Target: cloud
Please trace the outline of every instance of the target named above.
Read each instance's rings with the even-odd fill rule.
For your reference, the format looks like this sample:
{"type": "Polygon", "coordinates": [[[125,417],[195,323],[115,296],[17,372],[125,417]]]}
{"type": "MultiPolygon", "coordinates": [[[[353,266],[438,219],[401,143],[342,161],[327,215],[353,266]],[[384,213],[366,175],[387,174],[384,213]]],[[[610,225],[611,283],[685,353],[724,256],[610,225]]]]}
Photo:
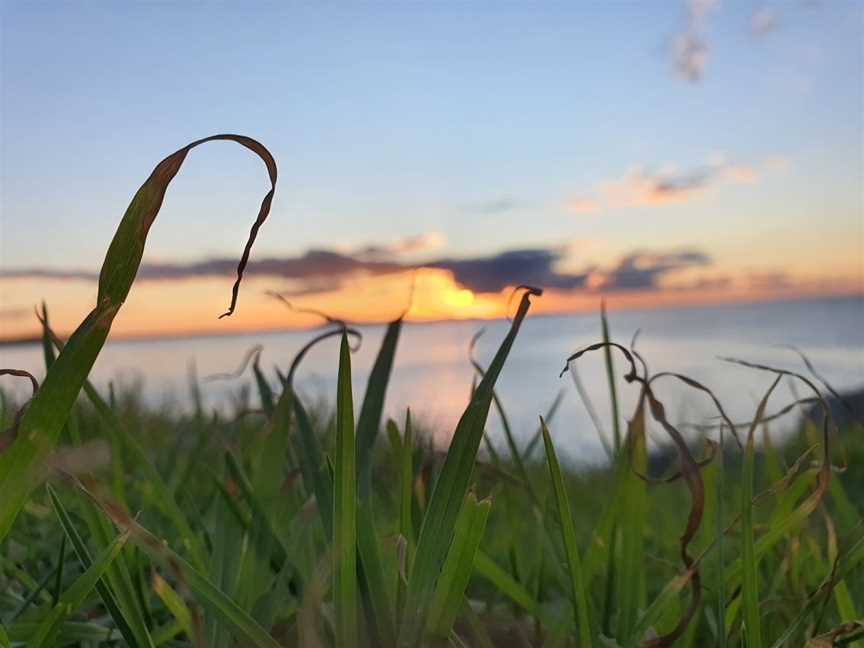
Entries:
{"type": "Polygon", "coordinates": [[[623,257],[615,268],[606,271],[596,270],[590,274],[587,284],[592,290],[641,290],[656,289],[660,278],[666,274],[690,268],[711,265],[711,258],[703,252],[695,250],[685,250],[677,252],[657,254],[645,251],[635,252],[623,257]]]}
{"type": "Polygon", "coordinates": [[[24,318],[32,315],[32,309],[25,307],[10,307],[6,308],[0,308],[0,320],[15,320],[24,318]]]}
{"type": "Polygon", "coordinates": [[[98,274],[92,271],[61,269],[24,267],[24,268],[0,269],[0,279],[40,279],[63,280],[89,280],[98,278],[98,274]]]}
{"type": "Polygon", "coordinates": [[[765,172],[785,169],[789,163],[786,158],[776,156],[768,158],[756,166],[718,162],[683,172],[655,172],[636,167],[620,177],[596,184],[592,195],[582,195],[565,203],[565,209],[578,213],[587,213],[604,207],[613,208],[642,207],[683,203],[711,189],[723,185],[756,183],[765,172]]]}
{"type": "Polygon", "coordinates": [[[772,8],[763,6],[755,11],[752,15],[750,21],[750,29],[752,34],[758,37],[764,36],[774,31],[778,28],[780,19],[779,13],[772,8]]]}
{"type": "Polygon", "coordinates": [[[790,288],[793,282],[790,276],[785,272],[758,272],[758,273],[749,273],[748,280],[751,288],[758,290],[776,290],[790,288]]]}
{"type": "Polygon", "coordinates": [[[500,198],[476,204],[470,207],[469,210],[474,213],[484,215],[494,215],[504,213],[515,210],[521,206],[520,202],[514,199],[507,197],[500,198]]]}
{"type": "Polygon", "coordinates": [[[683,174],[657,174],[635,169],[622,178],[608,182],[602,189],[608,203],[615,207],[637,207],[684,202],[694,194],[707,188],[713,179],[711,173],[701,170],[683,174]]]}
{"type": "MultiPolygon", "coordinates": [[[[490,255],[465,258],[442,258],[418,265],[396,261],[382,261],[325,250],[311,250],[299,256],[253,260],[247,265],[245,277],[267,277],[284,283],[278,289],[283,295],[294,297],[338,290],[346,278],[367,275],[381,275],[412,271],[419,267],[435,268],[450,271],[456,282],[473,292],[494,293],[519,284],[528,284],[561,291],[584,290],[647,290],[659,288],[658,278],[674,271],[710,263],[710,259],[700,251],[688,250],[671,253],[634,252],[610,268],[600,269],[590,266],[575,272],[563,272],[559,268],[568,252],[566,247],[516,249],[490,255]]],[[[233,278],[236,268],[236,260],[232,258],[216,258],[188,264],[143,264],[139,272],[140,281],[175,281],[211,277],[233,278]]],[[[14,269],[0,271],[0,280],[28,277],[58,280],[80,279],[97,280],[97,273],[65,272],[61,270],[14,269]]]]}
{"type": "Polygon", "coordinates": [[[554,268],[563,255],[562,251],[546,249],[524,249],[503,252],[492,256],[464,259],[445,259],[428,264],[428,266],[450,270],[453,274],[456,281],[475,292],[498,292],[509,286],[525,284],[546,288],[554,288],[567,290],[584,286],[586,274],[565,274],[556,272],[554,268]]]}
{"type": "Polygon", "coordinates": [[[704,35],[710,14],[720,7],[720,0],[687,0],[686,5],[686,20],[684,29],[672,36],[671,43],[671,51],[673,68],[677,76],[689,82],[694,83],[699,81],[703,78],[709,59],[710,50],[704,35]]]}
{"type": "Polygon", "coordinates": [[[577,197],[567,202],[566,207],[567,210],[578,214],[587,214],[599,211],[600,205],[597,200],[589,197],[577,197]]]}
{"type": "Polygon", "coordinates": [[[442,248],[446,243],[446,237],[440,232],[431,232],[402,238],[392,243],[380,245],[378,244],[362,247],[355,252],[359,257],[378,259],[433,251],[442,248]]]}

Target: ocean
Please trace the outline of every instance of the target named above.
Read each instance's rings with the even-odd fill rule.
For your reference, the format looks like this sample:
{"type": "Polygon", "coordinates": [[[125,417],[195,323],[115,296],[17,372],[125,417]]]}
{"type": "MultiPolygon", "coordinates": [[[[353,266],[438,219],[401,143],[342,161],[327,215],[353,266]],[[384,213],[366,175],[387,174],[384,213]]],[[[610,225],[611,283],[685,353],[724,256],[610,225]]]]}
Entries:
{"type": "MultiPolygon", "coordinates": [[[[636,329],[640,331],[637,347],[653,372],[668,371],[686,374],[712,388],[734,420],[749,419],[773,376],[722,361],[724,355],[806,373],[801,358],[784,345],[793,345],[805,352],[820,373],[838,390],[864,389],[864,298],[834,298],[652,310],[612,311],[609,315],[612,338],[628,346],[636,329]]],[[[550,426],[562,454],[577,465],[603,462],[604,450],[599,435],[611,435],[609,396],[602,351],[585,357],[576,364],[585,390],[599,415],[604,429],[597,431],[568,373],[559,378],[567,355],[602,338],[599,313],[527,317],[499,380],[497,390],[518,440],[526,444],[536,431],[539,415],[544,414],[561,390],[564,399],[550,426]]],[[[276,381],[275,366],[284,372],[298,349],[315,334],[312,330],[222,336],[108,341],[90,377],[103,391],[111,380],[120,386],[137,386],[150,406],[190,408],[189,367],[193,364],[199,377],[235,369],[251,346],[262,345],[261,366],[276,381]]],[[[475,358],[487,365],[510,325],[505,321],[453,321],[421,324],[408,323],[403,327],[386,404],[386,414],[401,421],[408,406],[419,424],[445,442],[467,402],[473,379],[467,353],[469,341],[480,329],[486,329],[476,345],[475,358]]],[[[311,350],[296,376],[297,389],[307,400],[332,402],[335,393],[338,337],[311,350]]],[[[715,413],[707,397],[672,380],[658,383],[657,390],[673,422],[707,422],[715,413]]],[[[384,326],[360,326],[364,341],[352,358],[355,406],[359,409],[369,372],[383,334],[384,326]]],[[[201,382],[206,405],[229,411],[244,389],[252,394],[250,406],[255,407],[251,375],[247,372],[240,380],[201,382]]],[[[44,373],[39,345],[0,347],[0,366],[26,369],[39,376],[44,373]]],[[[616,356],[622,420],[632,412],[638,388],[623,382],[625,362],[616,356]]],[[[786,381],[774,394],[768,411],[776,411],[795,398],[786,381]]],[[[492,442],[504,449],[500,421],[494,409],[490,414],[489,432],[492,442]]],[[[795,427],[794,412],[771,427],[780,435],[795,427]]],[[[24,386],[7,379],[3,388],[24,396],[24,386]]],[[[651,443],[665,443],[662,430],[650,429],[651,443]]],[[[804,384],[796,385],[800,398],[809,395],[804,384]]]]}

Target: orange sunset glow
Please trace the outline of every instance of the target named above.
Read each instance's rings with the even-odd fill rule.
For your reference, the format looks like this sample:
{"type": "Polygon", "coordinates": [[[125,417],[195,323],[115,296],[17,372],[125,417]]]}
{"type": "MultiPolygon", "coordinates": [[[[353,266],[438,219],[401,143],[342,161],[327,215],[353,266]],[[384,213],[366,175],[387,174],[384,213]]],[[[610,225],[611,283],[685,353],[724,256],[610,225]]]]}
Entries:
{"type": "MultiPolygon", "coordinates": [[[[415,271],[372,276],[364,275],[349,277],[335,290],[288,298],[295,310],[267,294],[280,284],[277,278],[249,277],[242,283],[237,311],[231,318],[217,319],[230,295],[231,278],[191,279],[176,281],[138,281],[111,329],[114,337],[148,337],[308,328],[324,323],[321,317],[301,311],[314,310],[352,323],[384,323],[404,314],[406,321],[421,322],[448,320],[483,320],[507,317],[514,285],[499,292],[474,292],[455,281],[451,271],[424,267],[415,271]]],[[[829,295],[840,296],[860,294],[856,280],[815,274],[801,275],[791,281],[766,274],[731,279],[723,275],[682,271],[655,290],[621,290],[605,293],[601,291],[607,278],[598,270],[587,275],[584,290],[568,291],[549,289],[536,301],[533,313],[589,312],[596,310],[602,295],[611,309],[640,309],[733,302],[786,299],[829,295]]],[[[95,300],[95,281],[83,280],[48,281],[31,279],[0,281],[4,295],[12,302],[24,304],[35,295],[43,296],[53,325],[58,330],[69,334],[86,315],[95,300]]],[[[31,308],[21,308],[3,322],[2,333],[5,339],[27,338],[39,331],[34,309],[38,302],[31,301],[31,308]]]]}

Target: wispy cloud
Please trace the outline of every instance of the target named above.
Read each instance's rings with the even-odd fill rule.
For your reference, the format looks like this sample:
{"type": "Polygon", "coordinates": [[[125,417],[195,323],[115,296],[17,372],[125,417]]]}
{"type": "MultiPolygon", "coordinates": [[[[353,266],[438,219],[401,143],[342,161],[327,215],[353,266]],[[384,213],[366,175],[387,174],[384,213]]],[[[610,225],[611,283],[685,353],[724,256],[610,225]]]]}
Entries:
{"type": "Polygon", "coordinates": [[[779,27],[780,21],[780,16],[778,10],[764,6],[757,9],[752,15],[750,19],[750,30],[752,34],[758,37],[764,36],[774,31],[779,27]]]}
{"type": "Polygon", "coordinates": [[[401,238],[391,243],[369,245],[359,248],[355,253],[361,257],[378,259],[396,257],[406,255],[426,253],[441,249],[446,243],[446,237],[440,232],[430,232],[401,238]]]}
{"type": "Polygon", "coordinates": [[[588,213],[604,207],[611,208],[642,207],[683,203],[713,188],[726,184],[749,184],[757,182],[765,172],[784,168],[789,165],[787,159],[775,156],[767,159],[757,166],[722,163],[715,163],[683,172],[663,171],[650,171],[640,167],[635,167],[621,177],[602,182],[595,186],[591,193],[566,200],[565,208],[575,213],[588,213]]]}
{"type": "Polygon", "coordinates": [[[577,197],[570,200],[566,203],[566,208],[567,210],[577,214],[586,214],[595,213],[599,211],[601,207],[598,201],[592,198],[584,197],[577,197]]]}
{"type": "Polygon", "coordinates": [[[709,46],[705,36],[709,15],[720,7],[720,0],[686,0],[686,15],[684,28],[672,36],[671,43],[672,65],[677,76],[689,82],[695,83],[703,78],[710,56],[709,46]]]}
{"type": "Polygon", "coordinates": [[[33,311],[29,308],[25,307],[9,307],[7,308],[0,308],[0,320],[15,320],[24,318],[32,315],[33,311]]]}
{"type": "Polygon", "coordinates": [[[469,207],[470,212],[483,215],[493,215],[500,214],[512,211],[522,206],[521,202],[515,199],[508,197],[502,197],[475,204],[469,207]]]}

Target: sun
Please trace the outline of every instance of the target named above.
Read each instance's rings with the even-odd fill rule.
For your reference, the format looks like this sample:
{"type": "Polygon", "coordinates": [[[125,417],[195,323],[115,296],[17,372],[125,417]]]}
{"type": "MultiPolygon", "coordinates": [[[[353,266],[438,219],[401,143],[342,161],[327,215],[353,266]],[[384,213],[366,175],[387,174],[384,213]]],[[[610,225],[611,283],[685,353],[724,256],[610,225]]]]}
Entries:
{"type": "Polygon", "coordinates": [[[458,308],[466,308],[473,305],[475,297],[473,291],[466,289],[454,289],[448,288],[445,293],[444,300],[448,305],[458,308]]]}

